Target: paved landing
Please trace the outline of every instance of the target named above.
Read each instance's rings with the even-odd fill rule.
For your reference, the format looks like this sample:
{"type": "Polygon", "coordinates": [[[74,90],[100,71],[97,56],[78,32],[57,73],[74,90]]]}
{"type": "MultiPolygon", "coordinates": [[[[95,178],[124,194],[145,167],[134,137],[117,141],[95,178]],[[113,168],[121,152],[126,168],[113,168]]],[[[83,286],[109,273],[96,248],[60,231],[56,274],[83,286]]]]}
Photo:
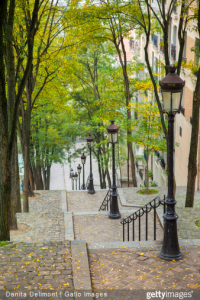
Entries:
{"type": "MultiPolygon", "coordinates": [[[[180,291],[184,292],[186,289],[191,292],[192,291],[200,298],[200,246],[187,247],[183,246],[180,248],[184,256],[182,260],[169,262],[162,260],[158,256],[162,247],[156,246],[142,249],[128,247],[123,246],[119,248],[105,249],[89,249],[89,258],[92,281],[92,286],[95,291],[104,289],[111,290],[124,290],[124,292],[131,291],[137,291],[141,293],[141,298],[136,299],[147,299],[145,291],[157,291],[161,290],[166,291],[180,291]]],[[[173,299],[182,299],[174,297],[173,299]]],[[[191,298],[195,300],[199,298],[191,298]]]]}
{"type": "MultiPolygon", "coordinates": [[[[70,242],[59,242],[39,243],[35,244],[31,243],[28,244],[24,243],[19,243],[8,246],[0,247],[0,286],[1,296],[3,295],[3,291],[12,291],[29,293],[29,291],[51,289],[60,291],[66,288],[74,289],[73,283],[71,247],[70,242]]],[[[6,297],[2,299],[8,299],[6,297]]]]}

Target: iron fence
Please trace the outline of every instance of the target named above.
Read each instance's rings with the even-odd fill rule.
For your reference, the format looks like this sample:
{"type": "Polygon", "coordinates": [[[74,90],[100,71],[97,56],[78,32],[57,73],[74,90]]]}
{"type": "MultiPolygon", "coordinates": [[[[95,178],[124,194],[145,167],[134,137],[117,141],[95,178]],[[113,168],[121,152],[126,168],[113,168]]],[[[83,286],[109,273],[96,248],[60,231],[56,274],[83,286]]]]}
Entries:
{"type": "Polygon", "coordinates": [[[165,206],[166,208],[165,199],[165,195],[163,200],[160,200],[160,197],[157,197],[152,200],[144,206],[129,216],[125,218],[121,219],[120,223],[123,225],[123,241],[125,241],[125,226],[127,225],[126,233],[127,237],[127,241],[129,241],[130,237],[130,225],[129,225],[132,221],[132,240],[135,241],[135,228],[137,218],[138,220],[138,236],[139,242],[141,239],[141,218],[144,214],[145,216],[145,234],[146,242],[148,239],[148,225],[149,227],[148,220],[148,214],[153,208],[153,222],[154,228],[153,232],[154,236],[154,240],[156,240],[156,208],[157,208],[161,205],[163,205],[163,211],[165,214],[165,206]]]}
{"type": "Polygon", "coordinates": [[[111,195],[112,189],[109,189],[101,205],[99,209],[99,211],[108,211],[108,202],[110,202],[111,195]]]}

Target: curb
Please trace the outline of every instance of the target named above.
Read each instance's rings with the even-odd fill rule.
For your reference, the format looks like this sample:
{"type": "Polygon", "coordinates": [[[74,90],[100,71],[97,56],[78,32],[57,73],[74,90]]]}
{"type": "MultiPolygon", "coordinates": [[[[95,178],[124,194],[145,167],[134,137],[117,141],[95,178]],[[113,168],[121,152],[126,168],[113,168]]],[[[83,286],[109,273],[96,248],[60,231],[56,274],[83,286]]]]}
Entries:
{"type": "MultiPolygon", "coordinates": [[[[121,251],[131,248],[146,248],[146,250],[151,250],[160,248],[162,246],[162,242],[161,240],[158,240],[154,241],[140,241],[118,242],[106,242],[96,243],[94,242],[88,243],[88,248],[92,250],[96,249],[100,250],[113,249],[120,248],[121,251]]],[[[179,239],[179,244],[181,247],[188,246],[199,246],[200,244],[200,239],[179,239]]]]}
{"type": "MultiPolygon", "coordinates": [[[[86,212],[75,212],[74,211],[73,216],[78,215],[98,215],[105,214],[109,214],[109,212],[107,211],[90,211],[86,212]]],[[[121,213],[128,213],[132,214],[137,210],[120,210],[121,213]]]]}
{"type": "Polygon", "coordinates": [[[70,241],[74,240],[73,222],[72,212],[68,212],[67,209],[66,193],[65,189],[64,192],[62,189],[61,193],[62,209],[63,214],[64,212],[64,217],[65,235],[65,240],[70,240],[70,241]]]}
{"type": "MultiPolygon", "coordinates": [[[[82,240],[78,241],[79,240],[75,241],[71,241],[71,245],[72,263],[73,278],[74,288],[76,290],[87,290],[90,292],[92,292],[91,280],[89,266],[88,259],[88,255],[86,241],[82,240]]],[[[86,298],[82,297],[78,299],[84,299],[86,298]]]]}
{"type": "Polygon", "coordinates": [[[132,204],[128,204],[127,205],[126,200],[123,193],[123,188],[117,188],[117,189],[121,203],[122,206],[135,207],[141,208],[143,206],[141,205],[132,204]]]}

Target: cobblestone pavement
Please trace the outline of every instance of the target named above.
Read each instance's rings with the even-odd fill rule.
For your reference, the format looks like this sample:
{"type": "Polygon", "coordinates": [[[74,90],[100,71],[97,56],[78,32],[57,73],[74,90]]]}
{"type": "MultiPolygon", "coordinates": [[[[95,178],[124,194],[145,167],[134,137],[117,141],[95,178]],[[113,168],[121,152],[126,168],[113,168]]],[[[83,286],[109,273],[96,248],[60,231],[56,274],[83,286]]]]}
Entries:
{"type": "MultiPolygon", "coordinates": [[[[200,219],[200,192],[196,190],[195,194],[194,207],[192,208],[185,208],[186,187],[176,187],[176,196],[175,198],[177,202],[176,207],[176,211],[179,217],[177,222],[179,238],[200,238],[200,227],[196,226],[195,222],[200,219]]],[[[126,200],[127,204],[136,205],[143,205],[152,199],[159,195],[162,200],[164,195],[167,195],[167,187],[156,187],[155,189],[159,190],[159,194],[149,195],[140,195],[136,193],[139,188],[123,188],[123,193],[126,200]]]]}
{"type": "MultiPolygon", "coordinates": [[[[3,290],[29,293],[29,291],[49,289],[59,289],[59,291],[63,289],[69,288],[73,289],[71,257],[70,241],[61,242],[40,243],[35,244],[33,243],[19,243],[7,246],[0,247],[0,290],[2,295],[3,290]]],[[[8,299],[7,297],[2,299],[8,299]]]]}
{"type": "Polygon", "coordinates": [[[11,237],[11,241],[18,242],[28,242],[26,243],[34,242],[38,242],[55,241],[60,240],[60,241],[64,240],[64,219],[62,210],[61,197],[61,191],[36,191],[42,195],[34,198],[29,198],[29,213],[17,213],[17,222],[30,226],[30,230],[22,235],[14,236],[11,237]]]}
{"type": "MultiPolygon", "coordinates": [[[[146,250],[135,248],[128,248],[124,247],[120,249],[98,249],[100,250],[89,249],[89,255],[90,269],[92,280],[92,285],[94,290],[101,289],[121,289],[156,290],[160,289],[169,290],[182,290],[186,289],[199,291],[199,298],[200,296],[200,246],[193,246],[189,247],[181,247],[181,250],[184,256],[183,260],[167,262],[158,257],[160,250],[158,247],[154,249],[146,250]]],[[[138,298],[142,300],[147,298],[138,298]]]]}
{"type": "MultiPolygon", "coordinates": [[[[98,211],[107,193],[107,190],[103,190],[101,191],[96,191],[94,195],[88,194],[88,192],[87,191],[81,192],[67,192],[67,196],[68,210],[70,212],[81,212],[98,211]]],[[[133,208],[132,206],[124,208],[121,204],[119,200],[118,202],[119,207],[120,211],[121,209],[132,210],[133,208]]]]}
{"type": "MultiPolygon", "coordinates": [[[[83,215],[74,215],[74,222],[75,240],[85,240],[89,243],[90,242],[112,242],[116,241],[121,242],[123,241],[123,226],[120,222],[120,219],[109,219],[108,214],[102,213],[104,214],[90,215],[91,214],[83,215]]],[[[149,216],[148,239],[153,241],[153,216],[151,212],[149,216]]],[[[141,240],[146,240],[145,221],[145,216],[141,218],[141,240]]],[[[160,225],[158,219],[156,225],[157,238],[162,240],[163,236],[163,231],[160,225]]],[[[139,241],[138,234],[138,220],[135,225],[135,241],[139,241]]],[[[132,224],[130,224],[130,240],[132,240],[132,224]]],[[[123,218],[127,216],[127,214],[122,213],[121,216],[123,218]]],[[[125,240],[127,240],[127,230],[124,236],[126,236],[125,240]]],[[[125,229],[127,229],[127,225],[125,229]]]]}

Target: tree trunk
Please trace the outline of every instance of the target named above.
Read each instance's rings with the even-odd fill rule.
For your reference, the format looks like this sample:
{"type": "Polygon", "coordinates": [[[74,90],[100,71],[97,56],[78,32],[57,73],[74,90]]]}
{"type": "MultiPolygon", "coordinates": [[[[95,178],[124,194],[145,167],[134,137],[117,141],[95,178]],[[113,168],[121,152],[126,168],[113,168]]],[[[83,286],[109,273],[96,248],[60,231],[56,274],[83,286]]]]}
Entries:
{"type": "Polygon", "coordinates": [[[185,207],[193,207],[194,203],[195,183],[197,172],[197,151],[198,143],[199,123],[199,119],[200,99],[200,70],[199,68],[198,75],[193,100],[192,124],[192,128],[190,145],[190,149],[188,167],[188,172],[187,189],[185,207]]]}
{"type": "Polygon", "coordinates": [[[149,159],[149,155],[147,152],[147,160],[146,164],[147,162],[146,173],[146,182],[147,194],[149,194],[149,182],[148,169],[149,171],[148,163],[149,159]]]}
{"type": "Polygon", "coordinates": [[[18,151],[16,146],[15,156],[16,154],[15,164],[16,162],[16,180],[17,184],[16,185],[16,194],[17,198],[16,201],[17,199],[16,204],[16,213],[20,213],[22,212],[21,203],[20,187],[19,185],[20,183],[19,173],[18,158],[18,151]]]}
{"type": "MultiPolygon", "coordinates": [[[[17,181],[17,177],[16,172],[17,174],[16,163],[16,159],[17,159],[16,155],[17,151],[17,146],[16,137],[15,135],[15,140],[13,144],[12,158],[11,165],[11,202],[10,221],[10,230],[17,230],[17,224],[16,211],[17,201],[17,197],[20,197],[20,194],[17,194],[17,189],[19,193],[19,181],[17,181]]],[[[18,177],[19,179],[19,176],[18,177]]]]}
{"type": "Polygon", "coordinates": [[[50,188],[50,173],[51,165],[47,165],[47,173],[46,186],[46,190],[49,190],[50,188]]]}
{"type": "Polygon", "coordinates": [[[111,188],[111,180],[109,171],[107,168],[106,173],[109,187],[110,190],[111,188]]]}
{"type": "Polygon", "coordinates": [[[100,186],[102,190],[103,187],[102,176],[102,172],[101,167],[99,161],[99,157],[97,158],[98,162],[98,169],[100,181],[100,186]]]}
{"type": "Polygon", "coordinates": [[[106,173],[103,169],[102,171],[103,183],[102,188],[105,189],[106,189],[106,179],[105,181],[106,175],[106,173]]]}
{"type": "Polygon", "coordinates": [[[30,161],[29,163],[29,175],[30,189],[31,194],[34,195],[34,180],[32,168],[30,161]]]}
{"type": "Polygon", "coordinates": [[[137,184],[135,170],[135,165],[133,151],[132,144],[130,141],[129,150],[131,161],[131,168],[132,176],[133,186],[136,187],[137,187],[137,184]]]}

